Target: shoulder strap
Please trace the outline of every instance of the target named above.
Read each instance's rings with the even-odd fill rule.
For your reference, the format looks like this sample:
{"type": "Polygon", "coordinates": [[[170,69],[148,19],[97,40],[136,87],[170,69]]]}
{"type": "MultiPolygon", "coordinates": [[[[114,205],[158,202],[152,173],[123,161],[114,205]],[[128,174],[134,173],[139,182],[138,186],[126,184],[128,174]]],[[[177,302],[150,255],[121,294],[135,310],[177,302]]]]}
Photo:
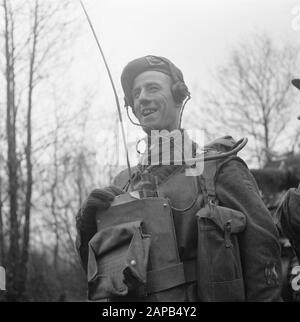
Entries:
{"type": "Polygon", "coordinates": [[[215,177],[217,170],[217,160],[213,160],[211,161],[205,162],[204,166],[204,170],[202,176],[204,180],[200,180],[200,185],[202,181],[206,187],[203,189],[203,193],[204,193],[206,198],[205,198],[208,203],[216,203],[217,201],[216,191],[215,186],[215,177]]]}
{"type": "Polygon", "coordinates": [[[218,174],[224,165],[225,165],[230,161],[234,159],[239,161],[245,164],[244,161],[235,155],[231,155],[233,156],[228,157],[224,160],[214,160],[205,162],[203,174],[198,177],[199,184],[201,188],[205,198],[204,198],[206,203],[213,203],[218,204],[218,199],[216,193],[216,183],[218,174]]]}
{"type": "MultiPolygon", "coordinates": [[[[204,170],[202,175],[198,178],[201,189],[205,198],[206,203],[218,203],[216,192],[216,188],[215,186],[217,174],[222,166],[224,164],[232,158],[227,156],[225,159],[206,161],[204,164],[204,170]]],[[[213,154],[217,152],[227,152],[231,150],[236,142],[231,136],[225,136],[217,139],[205,146],[207,149],[207,154],[213,154]]]]}

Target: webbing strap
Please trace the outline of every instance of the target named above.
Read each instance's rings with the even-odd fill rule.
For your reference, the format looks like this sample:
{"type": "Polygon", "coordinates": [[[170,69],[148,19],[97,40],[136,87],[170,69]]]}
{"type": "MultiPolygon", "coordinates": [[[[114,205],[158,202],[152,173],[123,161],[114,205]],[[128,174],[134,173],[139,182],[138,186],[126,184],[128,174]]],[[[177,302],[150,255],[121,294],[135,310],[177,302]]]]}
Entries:
{"type": "Polygon", "coordinates": [[[213,201],[214,203],[218,203],[218,201],[216,193],[216,179],[218,175],[218,174],[221,170],[229,161],[234,160],[241,162],[247,167],[247,166],[244,161],[235,155],[225,158],[225,160],[214,160],[205,162],[204,166],[204,170],[202,176],[203,179],[204,177],[204,187],[203,185],[203,181],[202,183],[201,178],[198,178],[200,185],[202,184],[202,192],[207,195],[206,196],[208,200],[208,202],[213,201]]]}
{"type": "Polygon", "coordinates": [[[172,288],[190,282],[196,281],[196,264],[195,260],[191,260],[185,262],[170,266],[157,270],[149,271],[147,277],[147,293],[150,294],[158,292],[172,288]]]}
{"type": "Polygon", "coordinates": [[[214,201],[218,198],[216,198],[215,184],[215,175],[217,171],[217,162],[214,160],[212,161],[205,162],[204,166],[204,170],[202,176],[204,177],[205,183],[205,187],[207,194],[208,201],[214,201]]]}

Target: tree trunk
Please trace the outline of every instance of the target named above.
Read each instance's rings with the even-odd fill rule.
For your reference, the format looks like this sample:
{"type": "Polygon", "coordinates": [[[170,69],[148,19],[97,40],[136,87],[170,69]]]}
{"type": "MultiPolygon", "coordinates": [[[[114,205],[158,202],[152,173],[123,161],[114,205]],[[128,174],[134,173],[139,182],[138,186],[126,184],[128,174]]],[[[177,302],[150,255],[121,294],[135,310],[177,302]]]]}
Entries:
{"type": "Polygon", "coordinates": [[[38,13],[39,5],[38,0],[36,0],[34,10],[33,38],[32,45],[32,49],[30,55],[29,70],[28,93],[27,120],[27,143],[25,152],[26,156],[27,179],[26,186],[25,209],[25,219],[23,231],[23,244],[20,271],[19,298],[23,298],[25,296],[26,288],[27,274],[27,270],[29,255],[30,231],[30,221],[31,207],[32,187],[33,183],[32,172],[32,104],[34,84],[33,81],[35,62],[36,53],[37,37],[38,17],[38,13]]]}
{"type": "Polygon", "coordinates": [[[0,174],[0,266],[5,266],[5,255],[4,234],[3,219],[3,215],[2,211],[3,207],[2,194],[2,178],[0,174]]]}
{"type": "Polygon", "coordinates": [[[16,117],[15,94],[14,53],[14,41],[13,39],[14,29],[12,13],[9,10],[7,0],[3,0],[5,24],[5,35],[4,33],[5,43],[6,75],[6,105],[6,126],[7,142],[8,146],[7,153],[8,182],[9,202],[9,223],[10,227],[9,234],[9,245],[7,265],[7,278],[8,298],[13,301],[17,299],[18,270],[19,254],[19,227],[17,215],[18,203],[17,205],[18,184],[17,169],[18,167],[16,145],[16,117]]]}

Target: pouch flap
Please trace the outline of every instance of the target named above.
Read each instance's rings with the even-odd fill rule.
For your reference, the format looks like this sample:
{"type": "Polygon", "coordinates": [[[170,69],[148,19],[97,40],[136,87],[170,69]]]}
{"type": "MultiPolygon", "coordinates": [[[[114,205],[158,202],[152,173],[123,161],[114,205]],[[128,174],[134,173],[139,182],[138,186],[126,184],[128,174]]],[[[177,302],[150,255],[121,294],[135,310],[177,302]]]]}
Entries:
{"type": "Polygon", "coordinates": [[[202,218],[212,222],[216,225],[223,231],[225,230],[225,225],[229,222],[231,226],[231,233],[237,233],[241,232],[245,229],[246,223],[246,216],[242,212],[232,209],[225,207],[220,206],[213,204],[207,204],[206,206],[198,211],[196,215],[198,218],[202,218]]]}
{"type": "Polygon", "coordinates": [[[125,264],[126,266],[123,272],[125,279],[124,281],[128,288],[133,290],[142,284],[146,284],[147,278],[147,272],[149,255],[150,245],[151,240],[149,235],[143,234],[141,230],[140,232],[136,231],[129,246],[126,258],[125,259],[125,264]]]}
{"type": "Polygon", "coordinates": [[[106,253],[112,249],[130,242],[135,231],[142,225],[142,221],[137,221],[124,223],[117,225],[111,226],[97,232],[89,242],[89,246],[92,247],[96,255],[100,255],[106,253]]]}
{"type": "Polygon", "coordinates": [[[97,300],[117,296],[123,296],[136,287],[146,283],[146,276],[150,245],[150,236],[142,233],[142,221],[129,222],[109,227],[99,231],[95,235],[89,242],[88,275],[88,298],[92,300],[97,300]]]}

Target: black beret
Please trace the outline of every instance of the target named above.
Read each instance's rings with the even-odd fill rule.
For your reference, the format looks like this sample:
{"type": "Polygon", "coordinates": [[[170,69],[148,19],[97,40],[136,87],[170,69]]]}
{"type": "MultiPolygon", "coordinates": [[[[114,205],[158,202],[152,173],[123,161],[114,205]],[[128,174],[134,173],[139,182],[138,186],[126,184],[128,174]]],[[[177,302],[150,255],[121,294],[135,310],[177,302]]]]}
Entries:
{"type": "Polygon", "coordinates": [[[135,59],[127,64],[123,70],[121,76],[121,82],[125,97],[125,104],[133,107],[132,93],[132,89],[135,78],[140,74],[146,71],[158,71],[166,74],[171,77],[174,83],[178,81],[184,82],[183,75],[180,69],[175,66],[172,62],[165,58],[158,56],[148,55],[143,57],[135,59]]]}

